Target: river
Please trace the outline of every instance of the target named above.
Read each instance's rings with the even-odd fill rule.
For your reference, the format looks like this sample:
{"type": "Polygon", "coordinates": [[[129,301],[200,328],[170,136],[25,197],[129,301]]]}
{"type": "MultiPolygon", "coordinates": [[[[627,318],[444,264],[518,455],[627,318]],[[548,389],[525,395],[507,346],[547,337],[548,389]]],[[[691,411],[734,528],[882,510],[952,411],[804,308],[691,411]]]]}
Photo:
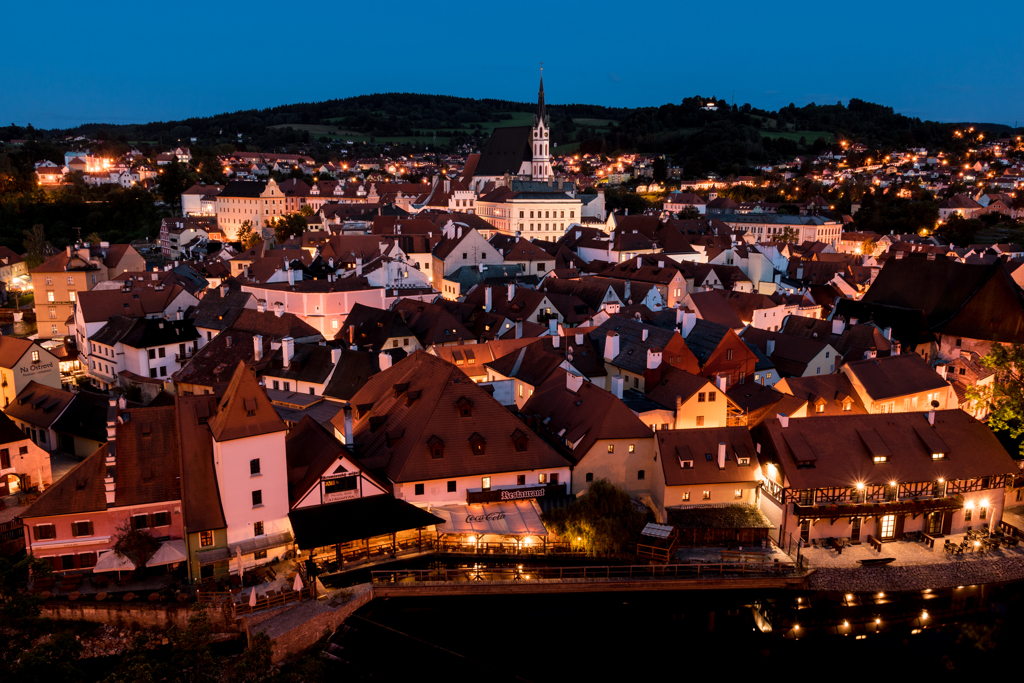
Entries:
{"type": "Polygon", "coordinates": [[[348,663],[348,674],[356,680],[465,679],[545,681],[668,678],[700,674],[770,678],[780,674],[803,678],[949,674],[950,670],[974,673],[1003,670],[1003,662],[1012,657],[1022,635],[1019,585],[999,587],[966,587],[932,595],[845,595],[784,591],[711,591],[561,594],[555,596],[421,597],[377,599],[356,612],[334,636],[327,650],[348,663]]]}

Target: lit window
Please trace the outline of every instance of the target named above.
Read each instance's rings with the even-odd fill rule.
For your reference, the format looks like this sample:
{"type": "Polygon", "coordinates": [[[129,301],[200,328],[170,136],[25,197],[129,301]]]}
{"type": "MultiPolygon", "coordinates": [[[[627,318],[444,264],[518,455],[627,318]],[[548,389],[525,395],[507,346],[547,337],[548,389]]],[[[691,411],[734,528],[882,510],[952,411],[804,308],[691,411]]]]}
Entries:
{"type": "Polygon", "coordinates": [[[608,444],[607,448],[607,452],[610,453],[614,453],[614,444],[608,444]]]}
{"type": "Polygon", "coordinates": [[[707,490],[703,490],[703,500],[710,500],[711,498],[711,491],[707,490]]]}
{"type": "Polygon", "coordinates": [[[635,446],[634,444],[630,444],[628,448],[628,452],[632,453],[635,452],[635,446]]]}

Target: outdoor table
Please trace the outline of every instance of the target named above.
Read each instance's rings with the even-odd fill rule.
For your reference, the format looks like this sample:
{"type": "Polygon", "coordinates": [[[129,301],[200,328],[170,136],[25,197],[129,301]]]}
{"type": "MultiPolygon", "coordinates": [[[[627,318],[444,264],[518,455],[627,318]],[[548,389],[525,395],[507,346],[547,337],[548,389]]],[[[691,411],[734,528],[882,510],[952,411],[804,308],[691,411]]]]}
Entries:
{"type": "Polygon", "coordinates": [[[109,595],[105,592],[100,592],[95,596],[96,601],[100,601],[101,602],[105,600],[108,596],[109,595]]]}
{"type": "Polygon", "coordinates": [[[148,597],[149,602],[154,602],[160,600],[161,596],[159,592],[152,592],[148,597]]]}
{"type": "Polygon", "coordinates": [[[52,593],[48,590],[44,590],[39,594],[41,599],[44,600],[48,600],[51,596],[52,598],[52,593]]]}
{"type": "Polygon", "coordinates": [[[75,601],[81,597],[81,594],[76,591],[71,593],[68,596],[68,600],[71,601],[75,601]]]}
{"type": "Polygon", "coordinates": [[[177,595],[176,600],[179,602],[184,602],[188,601],[189,597],[187,593],[183,592],[182,592],[177,595]]]}
{"type": "Polygon", "coordinates": [[[131,592],[130,592],[126,594],[122,598],[124,602],[129,602],[135,599],[135,594],[131,592]]]}

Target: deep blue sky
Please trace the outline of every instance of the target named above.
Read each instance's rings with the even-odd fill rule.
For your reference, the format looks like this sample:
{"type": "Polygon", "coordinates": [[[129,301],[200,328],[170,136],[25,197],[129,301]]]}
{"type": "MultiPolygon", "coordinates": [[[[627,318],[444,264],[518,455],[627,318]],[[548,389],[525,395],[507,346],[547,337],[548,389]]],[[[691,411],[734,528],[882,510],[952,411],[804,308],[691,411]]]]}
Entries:
{"type": "Polygon", "coordinates": [[[1022,1],[995,0],[978,7],[944,0],[929,3],[867,0],[857,3],[791,2],[659,3],[586,2],[433,4],[420,2],[289,3],[275,2],[57,2],[39,4],[19,2],[5,4],[4,56],[0,62],[0,122],[49,128],[92,122],[126,123],[165,120],[377,92],[398,91],[523,100],[535,99],[539,61],[544,60],[547,101],[630,106],[659,105],[693,95],[715,96],[772,110],[788,104],[833,103],[855,97],[887,105],[904,114],[942,121],[1024,122],[1024,41],[1017,35],[1024,12],[1022,1]]]}

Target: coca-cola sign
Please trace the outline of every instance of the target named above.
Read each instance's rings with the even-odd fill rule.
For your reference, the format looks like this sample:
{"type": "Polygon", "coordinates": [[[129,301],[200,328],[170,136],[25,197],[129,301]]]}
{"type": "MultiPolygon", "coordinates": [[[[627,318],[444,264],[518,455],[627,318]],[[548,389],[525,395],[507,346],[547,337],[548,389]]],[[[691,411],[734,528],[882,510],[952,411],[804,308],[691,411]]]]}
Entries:
{"type": "Polygon", "coordinates": [[[474,515],[470,514],[466,516],[466,523],[483,522],[490,522],[504,519],[506,515],[502,512],[496,512],[494,513],[489,513],[481,515],[474,515]]]}

